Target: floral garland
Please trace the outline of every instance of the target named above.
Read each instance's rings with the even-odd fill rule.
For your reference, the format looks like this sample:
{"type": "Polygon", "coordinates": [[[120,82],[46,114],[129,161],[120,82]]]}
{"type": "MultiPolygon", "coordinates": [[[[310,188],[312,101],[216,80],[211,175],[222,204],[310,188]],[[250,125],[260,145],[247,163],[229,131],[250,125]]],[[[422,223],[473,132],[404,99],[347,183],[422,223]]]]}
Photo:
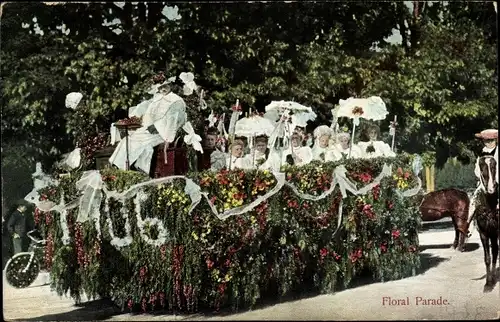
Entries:
{"type": "Polygon", "coordinates": [[[137,225],[139,229],[140,235],[146,243],[154,246],[159,247],[165,244],[167,239],[169,235],[168,232],[164,226],[162,221],[157,218],[145,218],[143,221],[141,218],[141,202],[147,199],[147,195],[142,191],[137,192],[135,200],[135,213],[137,221],[137,225]],[[158,237],[155,239],[150,238],[146,233],[144,227],[146,226],[155,226],[158,230],[158,237]]]}
{"type": "Polygon", "coordinates": [[[112,245],[119,249],[128,246],[133,243],[133,239],[131,233],[131,229],[129,221],[129,213],[127,207],[123,204],[120,212],[122,217],[125,221],[125,237],[123,238],[116,237],[114,234],[111,217],[109,207],[109,201],[110,197],[108,195],[105,200],[104,210],[108,227],[108,231],[110,235],[111,239],[111,245],[112,245]]]}

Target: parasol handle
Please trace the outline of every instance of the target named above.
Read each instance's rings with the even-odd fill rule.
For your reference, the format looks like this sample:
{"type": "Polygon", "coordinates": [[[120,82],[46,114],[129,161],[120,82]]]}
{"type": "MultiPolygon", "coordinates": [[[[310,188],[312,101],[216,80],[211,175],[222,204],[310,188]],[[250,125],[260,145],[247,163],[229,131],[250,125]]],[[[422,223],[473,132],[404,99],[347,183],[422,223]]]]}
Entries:
{"type": "Polygon", "coordinates": [[[397,115],[394,116],[394,121],[392,131],[392,138],[391,151],[393,151],[394,153],[395,137],[396,131],[396,127],[397,115]]]}
{"type": "Polygon", "coordinates": [[[353,145],[356,126],[355,122],[353,122],[353,128],[352,132],[350,145],[349,149],[348,158],[352,157],[351,156],[351,153],[353,145]]]}

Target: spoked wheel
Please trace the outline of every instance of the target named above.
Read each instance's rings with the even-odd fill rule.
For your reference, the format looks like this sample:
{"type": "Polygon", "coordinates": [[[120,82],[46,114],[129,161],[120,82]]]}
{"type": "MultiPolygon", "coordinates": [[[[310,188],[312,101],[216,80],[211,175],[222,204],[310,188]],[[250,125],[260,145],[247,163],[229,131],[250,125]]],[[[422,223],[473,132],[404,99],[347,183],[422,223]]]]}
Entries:
{"type": "Polygon", "coordinates": [[[32,254],[30,253],[19,253],[10,259],[6,265],[5,270],[7,283],[13,287],[18,288],[25,288],[31,285],[35,281],[39,274],[40,270],[40,265],[34,257],[30,264],[30,261],[32,254]]]}

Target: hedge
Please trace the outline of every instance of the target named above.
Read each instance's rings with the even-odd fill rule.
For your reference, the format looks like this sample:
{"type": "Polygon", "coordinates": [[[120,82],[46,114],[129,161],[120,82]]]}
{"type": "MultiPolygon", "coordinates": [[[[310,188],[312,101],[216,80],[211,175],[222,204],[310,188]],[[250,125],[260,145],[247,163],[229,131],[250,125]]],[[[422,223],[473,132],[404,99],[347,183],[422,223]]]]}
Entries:
{"type": "MultiPolygon", "coordinates": [[[[253,307],[267,297],[278,298],[306,290],[321,293],[331,293],[348,286],[364,271],[369,270],[375,281],[385,281],[404,278],[415,274],[420,265],[418,247],[419,214],[411,200],[402,196],[401,191],[416,186],[416,179],[411,172],[408,157],[394,159],[348,160],[343,163],[348,171],[347,177],[360,187],[370,183],[381,171],[384,163],[392,164],[393,175],[386,177],[366,195],[356,196],[349,193],[343,200],[343,218],[341,228],[336,236],[338,210],[342,196],[337,186],[332,194],[321,200],[313,202],[301,199],[287,186],[248,213],[221,220],[213,214],[207,202],[203,200],[189,214],[190,197],[184,193],[184,180],[148,187],[148,198],[141,205],[141,218],[154,217],[160,220],[168,233],[167,241],[157,246],[149,245],[140,236],[133,199],[128,200],[124,209],[111,199],[109,205],[101,204],[100,229],[103,235],[99,236],[93,222],[76,223],[77,208],[68,210],[66,215],[70,244],[62,244],[62,230],[58,212],[37,213],[36,219],[47,239],[46,263],[51,269],[51,286],[60,296],[68,292],[78,303],[83,293],[90,297],[110,297],[128,309],[147,311],[167,307],[178,311],[195,312],[204,307],[217,309],[230,306],[235,310],[253,307]],[[125,218],[129,219],[133,240],[130,245],[119,249],[112,245],[105,212],[109,206],[109,215],[116,237],[125,237],[125,218]]],[[[274,174],[264,171],[223,170],[219,172],[205,172],[188,175],[208,194],[215,209],[222,210],[247,204],[276,185],[274,174]]],[[[332,172],[339,162],[321,164],[315,163],[300,168],[290,167],[286,169],[286,179],[294,183],[300,191],[318,195],[330,187],[332,172]]],[[[134,184],[150,179],[137,172],[108,169],[100,171],[107,189],[121,191],[134,184]]],[[[59,186],[43,188],[42,198],[59,203],[61,195],[78,197],[79,193],[74,186],[82,174],[75,172],[61,180],[59,186]]],[[[150,238],[157,239],[161,232],[153,224],[142,232],[150,238]]]]}

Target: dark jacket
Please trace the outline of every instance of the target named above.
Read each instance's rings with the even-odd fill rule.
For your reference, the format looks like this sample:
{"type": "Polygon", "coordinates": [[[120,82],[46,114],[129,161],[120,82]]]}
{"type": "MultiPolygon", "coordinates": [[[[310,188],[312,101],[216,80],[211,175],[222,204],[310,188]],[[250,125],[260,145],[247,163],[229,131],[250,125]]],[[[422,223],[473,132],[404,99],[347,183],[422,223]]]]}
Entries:
{"type": "Polygon", "coordinates": [[[7,228],[10,234],[16,233],[20,236],[24,236],[26,234],[27,230],[27,222],[25,214],[16,209],[11,215],[9,219],[7,224],[7,228]]]}

